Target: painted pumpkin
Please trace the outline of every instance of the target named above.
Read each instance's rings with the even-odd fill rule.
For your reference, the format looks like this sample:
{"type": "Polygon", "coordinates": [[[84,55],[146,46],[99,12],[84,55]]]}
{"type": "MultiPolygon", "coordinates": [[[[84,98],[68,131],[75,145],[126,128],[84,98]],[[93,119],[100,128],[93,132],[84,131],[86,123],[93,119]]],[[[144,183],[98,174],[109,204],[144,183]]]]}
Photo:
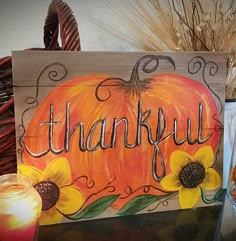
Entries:
{"type": "Polygon", "coordinates": [[[108,195],[111,191],[120,195],[112,207],[118,209],[132,198],[143,193],[162,195],[160,181],[170,170],[168,161],[171,153],[175,150],[182,150],[192,155],[198,150],[200,146],[210,145],[215,152],[222,133],[215,127],[219,126],[219,117],[216,103],[209,90],[201,83],[177,74],[156,74],[145,80],[140,80],[136,69],[133,73],[130,81],[126,81],[106,75],[89,75],[76,78],[65,82],[51,91],[45,99],[41,102],[29,124],[24,138],[25,148],[23,155],[24,162],[42,169],[53,159],[59,156],[65,157],[69,160],[75,184],[81,189],[86,198],[92,194],[97,193],[96,197],[108,195]],[[95,181],[93,187],[88,189],[87,183],[95,181]],[[85,179],[77,179],[82,176],[89,178],[86,185],[85,179]]]}

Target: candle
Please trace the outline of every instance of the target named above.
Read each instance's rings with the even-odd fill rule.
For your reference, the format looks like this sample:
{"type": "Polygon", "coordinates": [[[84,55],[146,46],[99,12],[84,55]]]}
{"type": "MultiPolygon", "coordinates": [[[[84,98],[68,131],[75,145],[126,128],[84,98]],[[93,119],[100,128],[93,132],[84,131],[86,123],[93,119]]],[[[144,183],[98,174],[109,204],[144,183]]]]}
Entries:
{"type": "Polygon", "coordinates": [[[9,174],[0,176],[0,241],[37,241],[37,234],[39,223],[39,218],[41,211],[42,201],[40,196],[36,190],[32,186],[32,182],[30,178],[22,175],[16,174],[9,174]]]}

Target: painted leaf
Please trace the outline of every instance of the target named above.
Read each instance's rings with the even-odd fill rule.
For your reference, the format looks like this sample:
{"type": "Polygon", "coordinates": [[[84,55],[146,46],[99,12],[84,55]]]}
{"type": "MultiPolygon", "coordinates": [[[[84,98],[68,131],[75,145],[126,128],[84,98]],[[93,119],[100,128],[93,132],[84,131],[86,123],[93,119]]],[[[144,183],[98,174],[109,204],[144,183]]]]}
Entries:
{"type": "Polygon", "coordinates": [[[209,204],[216,202],[216,201],[223,202],[224,198],[224,189],[222,188],[219,189],[213,197],[214,198],[207,198],[207,194],[203,191],[205,190],[201,188],[201,196],[204,203],[209,204]]]}
{"type": "Polygon", "coordinates": [[[224,200],[224,189],[222,188],[220,188],[215,195],[215,200],[218,201],[223,202],[224,200]]]}
{"type": "Polygon", "coordinates": [[[103,197],[100,198],[89,205],[84,209],[77,214],[69,216],[66,217],[72,220],[86,219],[93,218],[105,211],[111,204],[113,204],[115,200],[119,197],[119,193],[118,195],[111,195],[103,197]]]}
{"type": "Polygon", "coordinates": [[[165,195],[159,196],[157,196],[148,194],[140,195],[134,198],[122,207],[116,214],[121,215],[131,215],[136,213],[142,210],[150,205],[156,201],[164,197],[166,197],[172,194],[173,193],[165,195]]]}

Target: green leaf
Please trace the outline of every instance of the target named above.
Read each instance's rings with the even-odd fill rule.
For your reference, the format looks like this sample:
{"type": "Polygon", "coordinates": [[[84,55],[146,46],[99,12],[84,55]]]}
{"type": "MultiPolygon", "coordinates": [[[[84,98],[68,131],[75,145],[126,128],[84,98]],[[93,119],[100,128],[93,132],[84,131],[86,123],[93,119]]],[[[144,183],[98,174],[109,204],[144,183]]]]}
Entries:
{"type": "Polygon", "coordinates": [[[72,220],[87,219],[95,217],[105,211],[110,205],[116,201],[116,199],[121,195],[117,194],[119,195],[111,195],[102,197],[90,204],[79,212],[77,214],[71,215],[66,216],[67,218],[72,220]]]}
{"type": "Polygon", "coordinates": [[[204,203],[209,204],[213,203],[217,201],[223,202],[224,196],[224,190],[221,188],[219,189],[213,198],[209,199],[207,197],[203,189],[201,187],[201,196],[204,203]]]}
{"type": "Polygon", "coordinates": [[[136,213],[142,210],[150,205],[156,201],[168,196],[172,194],[170,194],[159,196],[157,196],[149,194],[145,194],[137,196],[131,200],[120,209],[116,214],[121,215],[131,215],[136,213]]]}
{"type": "Polygon", "coordinates": [[[223,202],[224,201],[225,193],[224,189],[222,188],[220,188],[215,195],[215,200],[218,201],[223,202]]]}

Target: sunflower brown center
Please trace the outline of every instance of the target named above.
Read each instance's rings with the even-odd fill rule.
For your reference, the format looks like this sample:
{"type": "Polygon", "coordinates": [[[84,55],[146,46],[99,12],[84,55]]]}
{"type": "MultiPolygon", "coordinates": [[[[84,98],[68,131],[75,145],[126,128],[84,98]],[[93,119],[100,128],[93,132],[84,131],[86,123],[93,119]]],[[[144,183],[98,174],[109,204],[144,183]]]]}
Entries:
{"type": "Polygon", "coordinates": [[[179,179],[182,185],[187,188],[192,188],[196,187],[204,180],[205,176],[205,169],[200,163],[196,162],[192,162],[183,167],[183,169],[181,170],[179,179]]]}
{"type": "Polygon", "coordinates": [[[53,182],[49,181],[42,181],[33,186],[38,192],[42,199],[42,210],[47,210],[51,208],[56,204],[59,199],[60,195],[60,191],[58,186],[53,182]]]}

